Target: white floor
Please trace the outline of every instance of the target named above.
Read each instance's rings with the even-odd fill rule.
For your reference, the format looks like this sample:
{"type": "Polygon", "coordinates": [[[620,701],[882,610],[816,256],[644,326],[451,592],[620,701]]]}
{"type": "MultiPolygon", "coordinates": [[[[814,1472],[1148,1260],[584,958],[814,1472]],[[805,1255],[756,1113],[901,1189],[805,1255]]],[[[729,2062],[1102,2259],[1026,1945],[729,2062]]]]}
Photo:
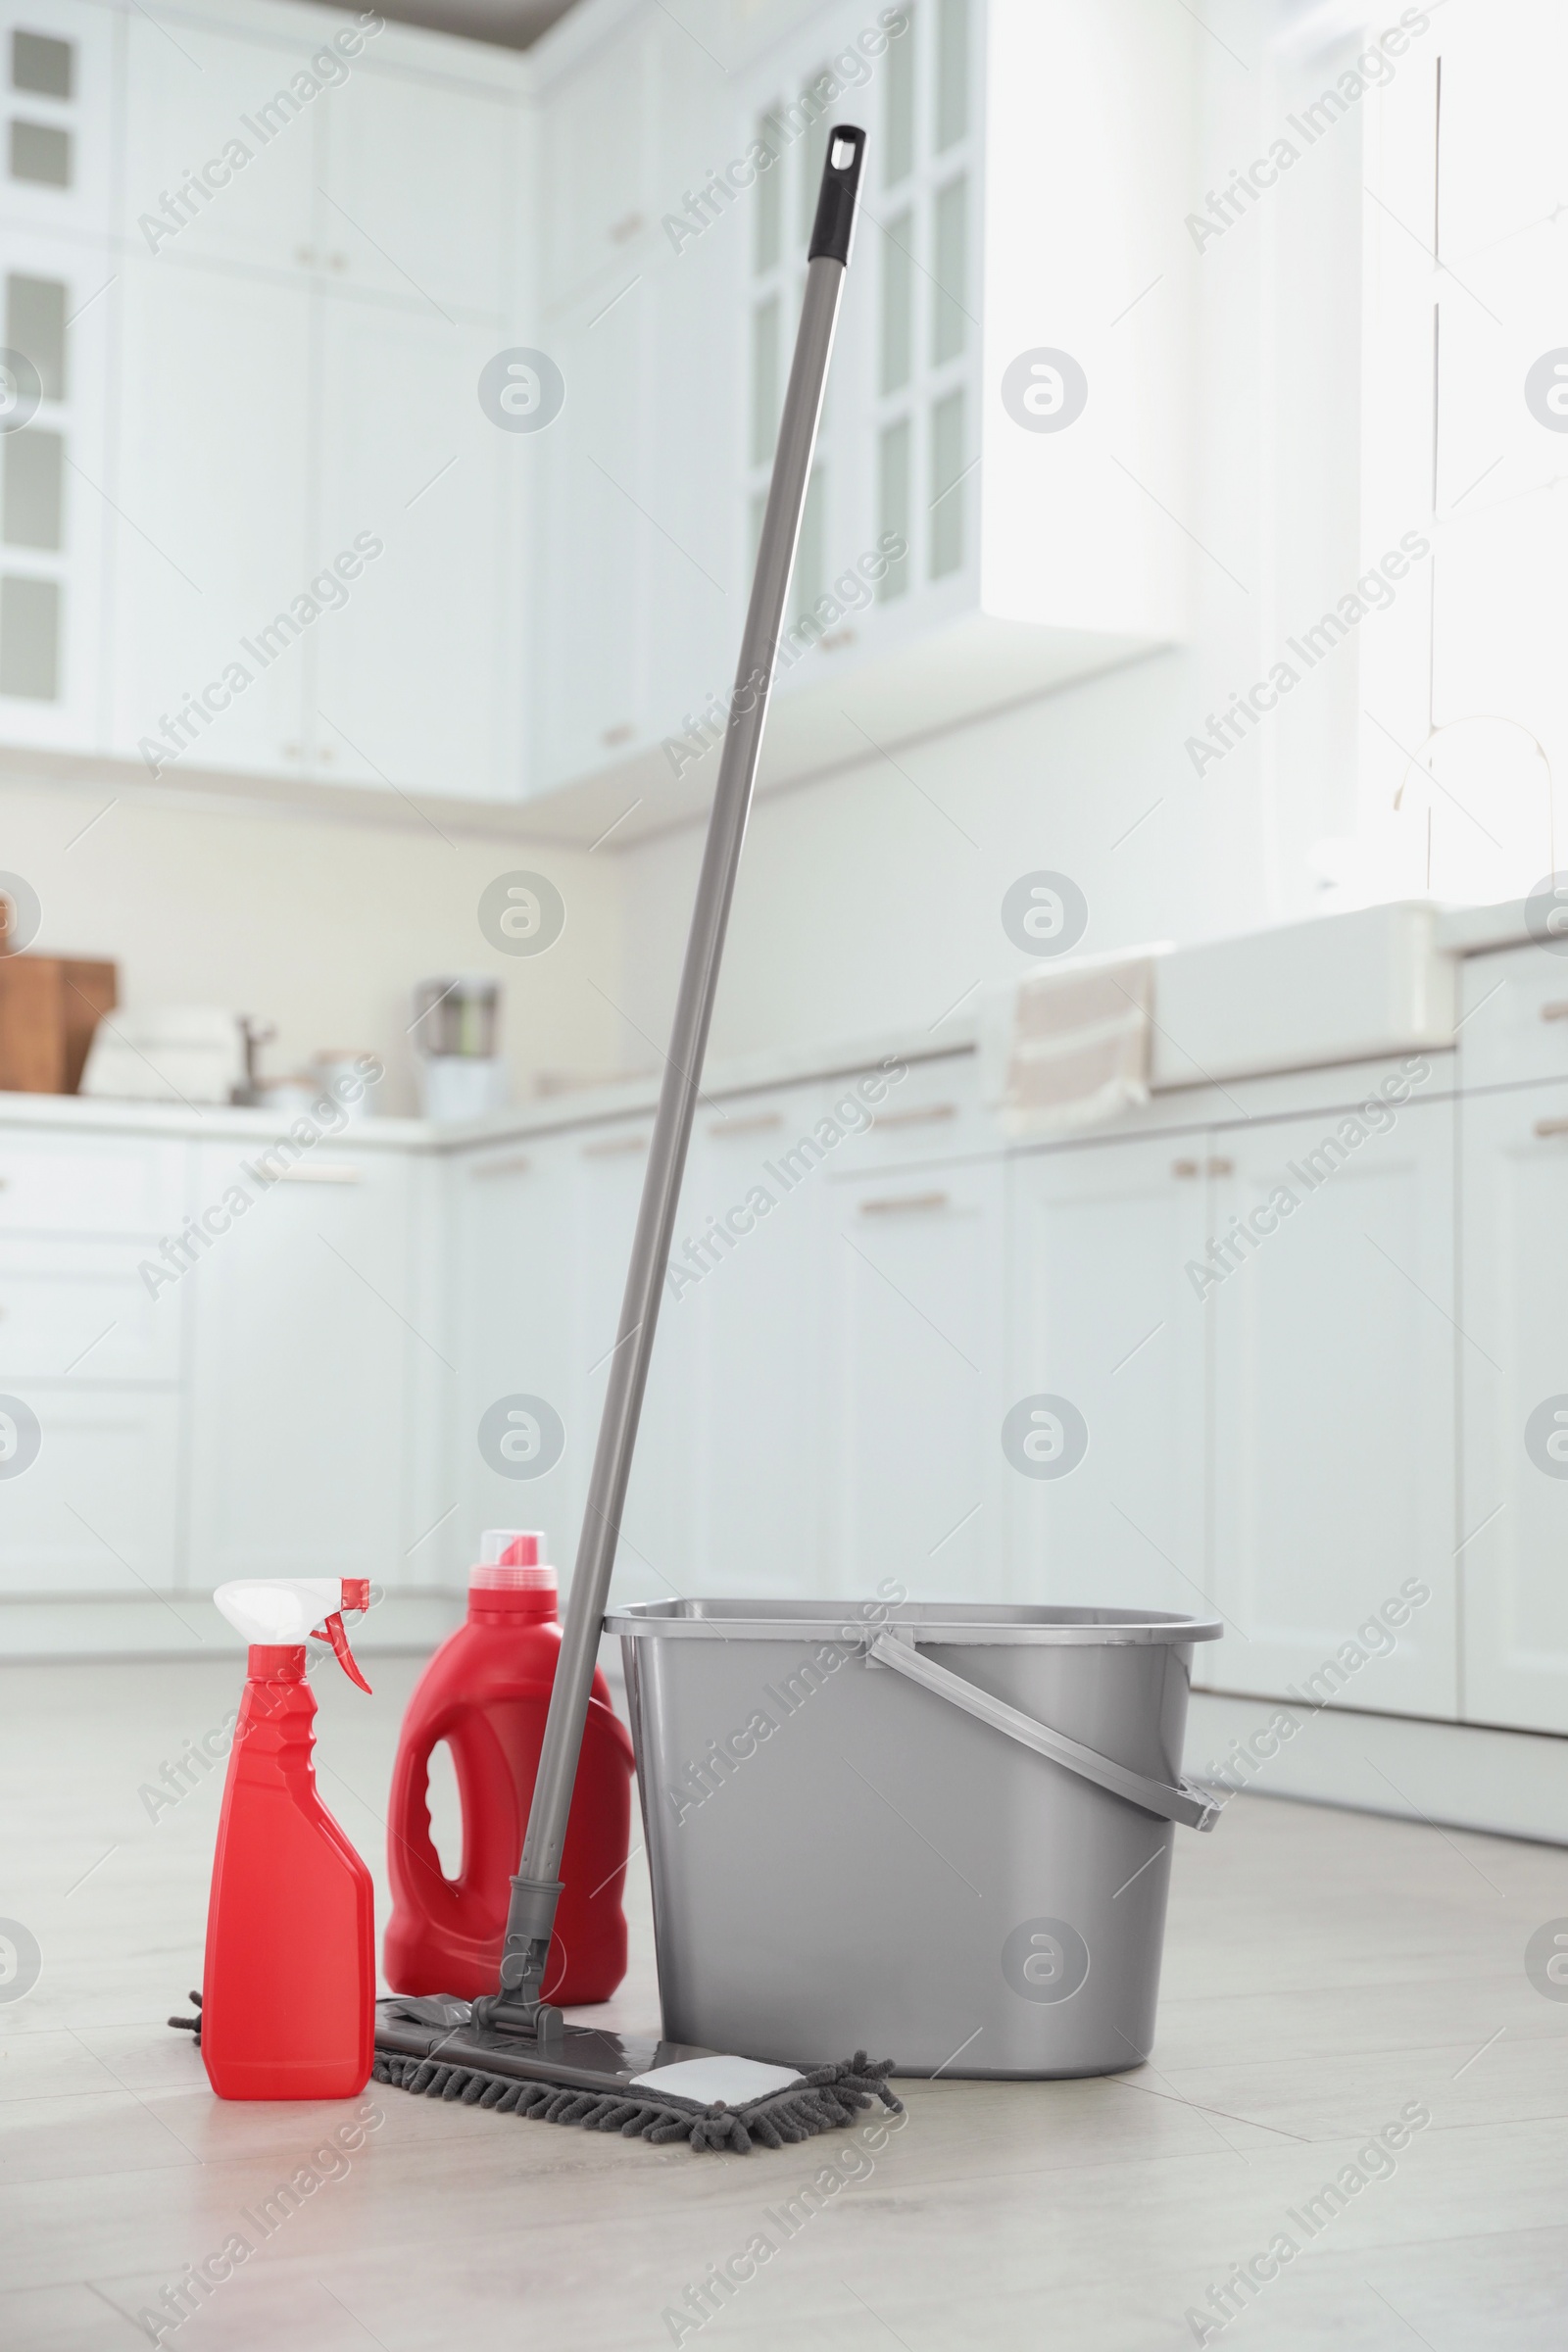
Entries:
{"type": "MultiPolygon", "coordinates": [[[[1180,1840],[1155,2062],[1118,2080],[1041,2085],[909,2084],[906,2128],[725,2161],[477,2113],[383,2090],[363,2104],[371,2129],[352,2155],[320,2155],[342,2108],[222,2105],[210,2095],[195,2048],[162,2023],[198,1977],[219,1774],[151,1821],[139,1792],[187,1740],[221,1723],[238,1690],[231,1664],[10,1668],[0,1674],[0,1777],[7,1836],[0,1911],[37,1937],[43,1969],[25,1998],[0,1997],[0,2336],[3,2352],[123,2352],[149,2337],[135,2316],[233,2235],[302,2167],[320,2183],[166,2341],[185,2352],[477,2352],[703,2343],[862,2352],[1061,2346],[1065,2352],[1160,2352],[1196,2342],[1211,2287],[1286,2232],[1302,2251],[1204,2342],[1353,2352],[1558,2352],[1568,2335],[1568,2005],[1538,1993],[1523,1968],[1531,1932],[1568,1910],[1568,1852],[1325,1809],[1239,1798],[1211,1838],[1180,1840]],[[842,2183],[702,2329],[670,2316],[710,2267],[736,2255],[827,2161],[842,2183]],[[1292,2218],[1411,2102],[1431,2123],[1314,2234],[1292,2218]]],[[[322,1789],[380,1878],[381,1799],[415,1661],[379,1659],[374,1699],[322,1688],[322,1789]]],[[[633,1973],[612,2008],[620,2023],[658,2028],[644,1885],[638,1884],[633,1973]]]]}

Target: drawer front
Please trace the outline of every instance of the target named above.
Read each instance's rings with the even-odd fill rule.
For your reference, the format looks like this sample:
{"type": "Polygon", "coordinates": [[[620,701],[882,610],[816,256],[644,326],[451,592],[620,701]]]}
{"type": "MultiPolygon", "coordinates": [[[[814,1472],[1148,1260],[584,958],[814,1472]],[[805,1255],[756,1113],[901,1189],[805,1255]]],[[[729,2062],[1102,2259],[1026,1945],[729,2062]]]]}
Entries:
{"type": "Polygon", "coordinates": [[[11,1232],[161,1235],[174,1233],[182,1214],[186,1152],[181,1142],[100,1135],[38,1135],[0,1126],[0,1235],[11,1232]]]}
{"type": "MultiPolygon", "coordinates": [[[[179,1399],[170,1393],[18,1385],[0,1389],[0,1592],[7,1594],[102,1593],[141,1598],[147,1591],[168,1592],[178,1580],[179,1399]]],[[[168,1625],[171,1649],[187,1645],[172,1614],[168,1625]]]]}
{"type": "Polygon", "coordinates": [[[9,1239],[0,1236],[0,1379],[172,1383],[180,1377],[182,1314],[170,1284],[148,1285],[140,1270],[135,1244],[106,1240],[9,1239]]]}
{"type": "Polygon", "coordinates": [[[1466,958],[1461,983],[1461,1015],[1457,1038],[1460,1085],[1467,1089],[1537,1079],[1568,1077],[1568,954],[1533,944],[1518,949],[1466,958]]]}
{"type": "Polygon", "coordinates": [[[850,1076],[827,1095],[827,1105],[849,1104],[843,1123],[851,1126],[861,1116],[865,1122],[849,1139],[842,1157],[845,1166],[858,1172],[1002,1152],[1003,1140],[994,1122],[981,1112],[976,1098],[976,1063],[973,1054],[928,1062],[893,1063],[890,1069],[876,1068],[850,1076]]]}

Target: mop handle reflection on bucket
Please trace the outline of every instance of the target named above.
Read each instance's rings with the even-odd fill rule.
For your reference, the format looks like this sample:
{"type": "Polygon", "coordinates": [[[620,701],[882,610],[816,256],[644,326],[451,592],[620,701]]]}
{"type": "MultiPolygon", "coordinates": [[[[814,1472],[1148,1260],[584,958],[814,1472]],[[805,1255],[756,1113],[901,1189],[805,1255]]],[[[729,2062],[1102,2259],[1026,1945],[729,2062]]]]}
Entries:
{"type": "Polygon", "coordinates": [[[808,259],[806,288],[730,710],[588,1494],[555,1682],[518,1876],[514,1880],[498,1997],[475,2006],[484,2023],[545,2029],[539,1997],[561,1884],[559,1875],[573,1784],[668,1258],[727,923],[754,788],[772,677],[810,471],[841,292],[850,253],[866,134],[848,124],[831,130],[808,259]]]}

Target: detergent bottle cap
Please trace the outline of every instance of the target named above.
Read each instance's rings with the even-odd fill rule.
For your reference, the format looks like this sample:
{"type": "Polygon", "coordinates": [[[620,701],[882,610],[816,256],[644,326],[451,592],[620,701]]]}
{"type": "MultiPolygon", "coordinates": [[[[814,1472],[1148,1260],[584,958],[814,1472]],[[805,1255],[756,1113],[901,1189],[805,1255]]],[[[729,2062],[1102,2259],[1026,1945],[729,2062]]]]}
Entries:
{"type": "Polygon", "coordinates": [[[370,1690],[350,1650],[342,1619],[343,1611],[362,1612],[369,1607],[369,1580],[331,1578],[237,1580],[219,1587],[213,1596],[221,1613],[252,1647],[301,1647],[314,1631],[328,1642],[347,1675],[364,1690],[370,1690]]]}
{"type": "Polygon", "coordinates": [[[556,1568],[540,1561],[545,1543],[542,1531],[487,1530],[481,1537],[480,1561],[470,1571],[469,1592],[519,1592],[556,1596],[558,1589],[556,1568]]]}

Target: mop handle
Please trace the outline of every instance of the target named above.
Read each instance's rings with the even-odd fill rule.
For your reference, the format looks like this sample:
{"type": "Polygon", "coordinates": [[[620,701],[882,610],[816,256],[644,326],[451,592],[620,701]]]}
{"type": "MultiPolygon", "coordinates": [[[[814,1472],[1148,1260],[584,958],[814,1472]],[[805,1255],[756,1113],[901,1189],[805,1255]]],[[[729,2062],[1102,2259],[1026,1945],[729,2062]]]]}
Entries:
{"type": "Polygon", "coordinates": [[[652,1142],[520,1868],[514,1880],[501,1969],[502,1994],[535,2009],[560,1889],[561,1857],[671,1242],[731,902],[758,766],[773,667],[809,477],[841,290],[850,253],[865,133],[854,126],[835,126],[829,136],[803,304],[740,656],[652,1142]]]}

